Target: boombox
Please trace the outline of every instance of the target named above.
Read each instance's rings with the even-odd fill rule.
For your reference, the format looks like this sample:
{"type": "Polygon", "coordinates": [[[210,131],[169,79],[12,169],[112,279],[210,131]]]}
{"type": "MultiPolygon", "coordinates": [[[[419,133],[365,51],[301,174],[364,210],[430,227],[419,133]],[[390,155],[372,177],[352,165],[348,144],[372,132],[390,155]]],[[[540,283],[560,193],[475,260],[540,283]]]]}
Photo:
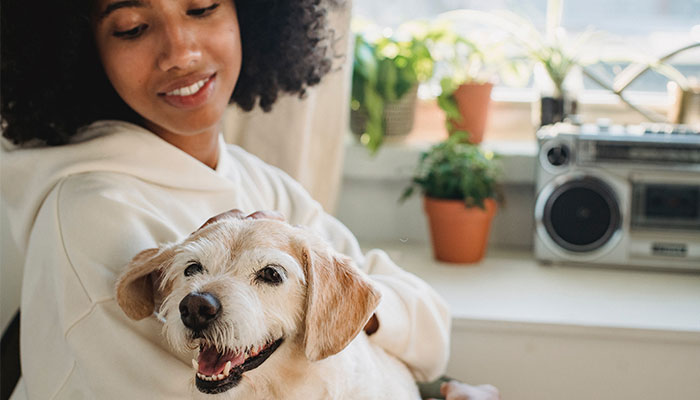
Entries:
{"type": "Polygon", "coordinates": [[[658,124],[634,126],[584,125],[557,124],[541,128],[537,134],[539,147],[536,186],[534,249],[536,258],[542,262],[700,271],[700,132],[687,126],[658,124]]]}

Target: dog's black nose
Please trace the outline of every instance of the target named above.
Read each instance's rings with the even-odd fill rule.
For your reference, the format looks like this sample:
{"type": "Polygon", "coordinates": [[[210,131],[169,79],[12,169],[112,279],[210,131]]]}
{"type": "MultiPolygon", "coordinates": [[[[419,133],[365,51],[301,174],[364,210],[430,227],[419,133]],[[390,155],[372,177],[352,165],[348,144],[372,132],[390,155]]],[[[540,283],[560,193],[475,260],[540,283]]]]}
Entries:
{"type": "Polygon", "coordinates": [[[180,303],[179,308],[181,319],[185,326],[195,331],[200,331],[206,328],[210,322],[217,318],[221,311],[221,304],[215,296],[207,292],[202,293],[196,292],[188,294],[180,303]]]}

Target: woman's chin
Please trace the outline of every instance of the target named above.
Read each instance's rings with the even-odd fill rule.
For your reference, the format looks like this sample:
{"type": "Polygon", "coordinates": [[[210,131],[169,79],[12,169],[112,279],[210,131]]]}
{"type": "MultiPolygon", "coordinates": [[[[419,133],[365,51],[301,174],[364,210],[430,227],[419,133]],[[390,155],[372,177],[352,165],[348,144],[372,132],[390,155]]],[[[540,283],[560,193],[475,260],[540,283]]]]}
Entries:
{"type": "Polygon", "coordinates": [[[196,121],[192,119],[184,119],[181,121],[160,125],[149,121],[145,121],[144,126],[160,137],[169,142],[178,138],[193,137],[206,137],[212,135],[218,136],[221,131],[221,115],[218,118],[201,120],[196,121]]]}

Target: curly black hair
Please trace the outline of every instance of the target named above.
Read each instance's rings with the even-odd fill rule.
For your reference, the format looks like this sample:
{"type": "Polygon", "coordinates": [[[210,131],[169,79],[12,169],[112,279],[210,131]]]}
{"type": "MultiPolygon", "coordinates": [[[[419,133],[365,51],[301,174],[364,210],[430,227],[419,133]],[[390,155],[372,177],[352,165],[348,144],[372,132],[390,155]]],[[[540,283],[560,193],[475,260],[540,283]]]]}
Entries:
{"type": "MultiPolygon", "coordinates": [[[[90,19],[94,0],[56,0],[43,2],[36,8],[23,0],[4,0],[0,10],[1,42],[0,107],[3,135],[18,145],[39,139],[48,145],[66,144],[79,128],[98,120],[113,119],[138,123],[143,120],[117,94],[104,73],[94,42],[90,19]]],[[[281,92],[303,96],[307,87],[317,84],[331,68],[332,31],[327,27],[327,12],[334,0],[235,0],[241,35],[243,56],[242,67],[231,101],[247,111],[258,105],[268,112],[281,92]]]]}

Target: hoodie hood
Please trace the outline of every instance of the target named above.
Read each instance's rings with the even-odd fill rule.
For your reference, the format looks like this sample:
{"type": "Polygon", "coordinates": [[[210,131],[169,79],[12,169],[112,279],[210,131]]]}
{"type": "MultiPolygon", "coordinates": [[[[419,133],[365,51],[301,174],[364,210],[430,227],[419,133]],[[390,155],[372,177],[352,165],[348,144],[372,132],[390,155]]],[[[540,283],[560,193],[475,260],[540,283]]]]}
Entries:
{"type": "Polygon", "coordinates": [[[27,148],[13,148],[7,143],[3,143],[0,164],[3,226],[8,224],[15,248],[8,249],[7,237],[3,238],[3,255],[17,254],[23,260],[29,236],[36,216],[45,199],[60,180],[71,175],[89,172],[113,172],[127,174],[159,185],[190,190],[217,191],[231,187],[232,183],[218,173],[222,165],[225,145],[220,136],[220,161],[216,171],[142,127],[121,121],[99,121],[85,128],[71,143],[64,145],[27,148]],[[171,167],[178,164],[178,168],[171,167]]]}

